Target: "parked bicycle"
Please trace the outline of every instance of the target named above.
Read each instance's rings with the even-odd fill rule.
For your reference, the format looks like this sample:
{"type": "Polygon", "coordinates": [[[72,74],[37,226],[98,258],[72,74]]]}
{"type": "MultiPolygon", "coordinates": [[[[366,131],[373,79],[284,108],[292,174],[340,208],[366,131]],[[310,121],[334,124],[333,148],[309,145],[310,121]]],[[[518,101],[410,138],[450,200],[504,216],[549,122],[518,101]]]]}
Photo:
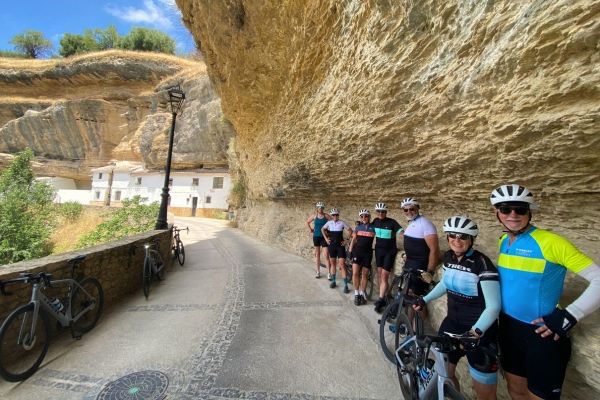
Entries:
{"type": "Polygon", "coordinates": [[[390,287],[389,295],[393,298],[384,311],[379,322],[380,344],[385,356],[390,362],[395,363],[395,357],[394,353],[399,344],[396,333],[399,332],[403,335],[414,334],[420,335],[424,333],[424,323],[418,312],[412,310],[412,305],[416,297],[408,293],[410,279],[421,279],[422,270],[403,270],[401,274],[395,276],[390,287]]]}
{"type": "MultiPolygon", "coordinates": [[[[478,340],[472,336],[459,335],[446,332],[442,335],[422,335],[410,336],[402,341],[395,352],[395,357],[399,382],[404,399],[408,400],[443,399],[464,400],[465,398],[455,387],[448,373],[449,359],[447,354],[460,346],[466,349],[474,349],[478,344],[478,340]]],[[[484,352],[485,358],[482,363],[489,363],[491,359],[484,352]]]]}
{"type": "Polygon", "coordinates": [[[143,292],[146,299],[148,298],[152,277],[155,276],[159,281],[164,279],[165,269],[165,264],[158,248],[160,241],[156,239],[151,242],[145,243],[144,248],[145,254],[143,268],[143,292]]]}
{"type": "Polygon", "coordinates": [[[28,273],[21,273],[19,278],[0,281],[0,291],[5,296],[13,294],[6,291],[6,286],[19,283],[32,285],[31,296],[28,303],[18,307],[9,314],[0,327],[0,375],[8,381],[15,382],[27,379],[38,369],[46,354],[49,346],[50,324],[48,316],[54,317],[61,327],[70,327],[73,338],[78,339],[93,328],[102,314],[104,298],[103,290],[98,280],[92,277],[75,280],[75,270],[86,258],[82,255],[67,261],[71,268],[71,279],[54,279],[50,273],[41,272],[36,274],[28,273]],[[67,287],[66,297],[62,299],[47,297],[45,291],[49,288],[60,288],[67,287]]]}
{"type": "Polygon", "coordinates": [[[185,251],[184,246],[180,238],[180,231],[186,230],[189,234],[189,227],[184,228],[186,229],[180,228],[173,226],[173,236],[172,253],[172,257],[177,259],[180,265],[183,266],[185,259],[185,251]]]}

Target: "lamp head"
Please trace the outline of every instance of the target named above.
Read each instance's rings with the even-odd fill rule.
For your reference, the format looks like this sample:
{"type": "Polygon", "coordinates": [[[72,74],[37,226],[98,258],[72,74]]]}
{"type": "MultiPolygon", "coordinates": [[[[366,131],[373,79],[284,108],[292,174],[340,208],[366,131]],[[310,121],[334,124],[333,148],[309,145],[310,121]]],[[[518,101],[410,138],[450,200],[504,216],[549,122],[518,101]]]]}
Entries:
{"type": "Polygon", "coordinates": [[[168,88],[167,90],[169,94],[169,100],[172,112],[172,113],[177,114],[181,108],[182,104],[185,99],[185,93],[181,89],[179,85],[168,88]]]}

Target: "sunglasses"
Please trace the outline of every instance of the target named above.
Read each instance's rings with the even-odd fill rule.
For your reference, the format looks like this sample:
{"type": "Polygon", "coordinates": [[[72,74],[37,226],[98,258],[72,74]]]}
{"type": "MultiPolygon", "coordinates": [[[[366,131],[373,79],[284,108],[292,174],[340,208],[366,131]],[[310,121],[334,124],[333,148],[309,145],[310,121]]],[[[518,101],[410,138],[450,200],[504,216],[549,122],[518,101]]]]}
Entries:
{"type": "Polygon", "coordinates": [[[379,210],[375,212],[379,213],[387,213],[387,211],[383,210],[379,210]]]}
{"type": "Polygon", "coordinates": [[[332,217],[336,216],[339,217],[339,214],[331,214],[332,217]]]}
{"type": "Polygon", "coordinates": [[[370,215],[364,215],[362,216],[360,217],[362,218],[370,218],[370,215]]]}
{"type": "Polygon", "coordinates": [[[529,211],[529,207],[527,206],[514,206],[502,205],[497,208],[499,212],[505,215],[509,215],[514,210],[516,214],[521,215],[526,215],[529,211]]]}
{"type": "Polygon", "coordinates": [[[464,241],[468,240],[470,237],[471,236],[467,234],[457,233],[448,233],[447,235],[449,238],[456,239],[464,241]]]}
{"type": "Polygon", "coordinates": [[[415,212],[416,210],[417,209],[410,207],[412,208],[404,208],[403,210],[405,213],[410,212],[415,212]]]}

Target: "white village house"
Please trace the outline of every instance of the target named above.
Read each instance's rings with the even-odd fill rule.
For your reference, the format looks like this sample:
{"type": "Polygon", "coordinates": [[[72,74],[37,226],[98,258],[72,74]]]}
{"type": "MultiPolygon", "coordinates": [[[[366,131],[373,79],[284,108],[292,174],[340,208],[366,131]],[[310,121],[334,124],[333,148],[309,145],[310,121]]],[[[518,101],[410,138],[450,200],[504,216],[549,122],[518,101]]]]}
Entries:
{"type": "MultiPolygon", "coordinates": [[[[231,188],[231,179],[227,169],[200,169],[181,171],[171,171],[170,178],[170,187],[169,212],[181,216],[213,216],[217,213],[228,210],[227,198],[231,188]]],[[[164,172],[147,170],[139,163],[125,162],[117,162],[113,165],[92,169],[92,183],[90,205],[102,205],[119,206],[124,199],[130,199],[137,195],[141,196],[145,203],[160,202],[164,178],[164,172]]]]}

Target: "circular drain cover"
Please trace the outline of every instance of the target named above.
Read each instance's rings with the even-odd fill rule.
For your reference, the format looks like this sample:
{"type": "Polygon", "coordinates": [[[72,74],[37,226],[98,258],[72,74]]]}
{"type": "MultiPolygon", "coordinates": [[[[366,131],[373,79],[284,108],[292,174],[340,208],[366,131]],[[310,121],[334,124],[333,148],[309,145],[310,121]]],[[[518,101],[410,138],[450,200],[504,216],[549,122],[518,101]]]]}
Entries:
{"type": "Polygon", "coordinates": [[[147,370],[130,374],[111,382],[107,384],[97,396],[97,400],[125,400],[133,399],[156,400],[160,400],[164,399],[166,390],[168,386],[168,379],[166,375],[158,371],[147,370]]]}

